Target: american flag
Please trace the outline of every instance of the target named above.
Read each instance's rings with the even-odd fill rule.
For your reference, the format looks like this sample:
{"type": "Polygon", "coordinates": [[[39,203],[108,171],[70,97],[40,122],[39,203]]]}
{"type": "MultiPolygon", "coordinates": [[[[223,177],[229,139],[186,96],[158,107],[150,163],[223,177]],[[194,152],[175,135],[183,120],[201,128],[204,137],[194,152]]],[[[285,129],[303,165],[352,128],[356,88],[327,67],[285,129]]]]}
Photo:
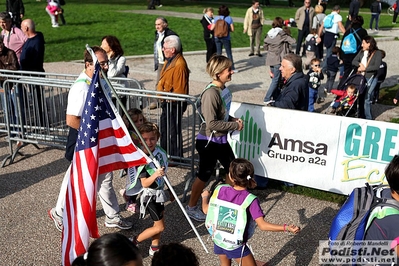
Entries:
{"type": "Polygon", "coordinates": [[[96,218],[96,203],[97,181],[98,175],[115,170],[146,164],[151,161],[141,150],[135,147],[119,114],[115,114],[115,107],[110,100],[108,93],[102,89],[100,81],[100,67],[97,62],[91,84],[90,84],[81,118],[74,156],[69,170],[70,174],[66,196],[66,201],[63,214],[63,223],[64,227],[62,241],[63,266],[70,266],[77,256],[85,253],[88,249],[90,237],[98,238],[99,236],[96,218]]]}

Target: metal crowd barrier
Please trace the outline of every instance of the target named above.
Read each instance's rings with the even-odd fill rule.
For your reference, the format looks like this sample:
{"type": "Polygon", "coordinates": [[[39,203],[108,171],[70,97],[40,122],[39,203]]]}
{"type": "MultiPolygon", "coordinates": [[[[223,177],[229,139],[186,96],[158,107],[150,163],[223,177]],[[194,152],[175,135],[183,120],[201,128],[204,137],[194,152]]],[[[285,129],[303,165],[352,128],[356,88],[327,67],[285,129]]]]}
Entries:
{"type": "MultiPolygon", "coordinates": [[[[1,167],[5,166],[7,162],[11,165],[17,155],[23,155],[20,151],[27,145],[32,144],[39,149],[38,145],[51,146],[61,148],[65,148],[68,131],[66,123],[66,112],[68,92],[71,86],[76,79],[78,75],[65,75],[59,74],[0,70],[0,78],[6,78],[3,84],[4,93],[0,93],[2,99],[0,103],[0,133],[6,133],[9,144],[10,153],[3,161],[1,167]]],[[[179,166],[191,168],[191,176],[187,177],[183,197],[184,202],[191,181],[195,178],[195,166],[198,162],[195,150],[195,136],[198,131],[199,119],[196,114],[195,105],[197,98],[193,96],[145,90],[137,80],[126,78],[114,78],[111,82],[126,109],[135,108],[141,109],[145,118],[149,121],[158,124],[163,134],[160,143],[169,156],[171,166],[179,166]],[[156,103],[158,108],[150,109],[151,103],[156,103]],[[175,118],[177,113],[182,113],[181,118],[177,114],[177,122],[175,118]]],[[[123,115],[121,108],[118,108],[119,101],[114,100],[118,111],[123,115]]]]}
{"type": "Polygon", "coordinates": [[[200,120],[196,112],[195,105],[197,97],[186,95],[153,91],[145,90],[138,90],[127,88],[117,93],[120,96],[124,95],[128,97],[128,103],[133,98],[139,99],[139,106],[146,120],[155,123],[160,127],[161,135],[159,145],[164,148],[169,157],[169,167],[175,166],[186,167],[190,168],[190,175],[186,179],[182,201],[184,202],[191,182],[196,176],[195,168],[198,163],[198,157],[195,150],[195,138],[199,128],[200,120]],[[175,120],[176,113],[183,112],[180,119],[175,120]],[[151,103],[157,103],[157,109],[150,109],[151,103]]]}

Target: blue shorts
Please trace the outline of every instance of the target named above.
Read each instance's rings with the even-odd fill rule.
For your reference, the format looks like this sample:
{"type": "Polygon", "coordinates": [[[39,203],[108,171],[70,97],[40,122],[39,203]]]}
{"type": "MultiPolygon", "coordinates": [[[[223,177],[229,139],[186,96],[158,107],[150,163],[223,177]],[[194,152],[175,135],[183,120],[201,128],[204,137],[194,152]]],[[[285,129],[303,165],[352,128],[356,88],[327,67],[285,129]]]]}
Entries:
{"type": "Polygon", "coordinates": [[[229,251],[222,248],[214,244],[214,253],[218,255],[226,255],[228,259],[239,259],[247,256],[251,254],[251,251],[246,244],[244,247],[244,250],[242,254],[242,251],[243,247],[240,247],[234,250],[229,251]]]}

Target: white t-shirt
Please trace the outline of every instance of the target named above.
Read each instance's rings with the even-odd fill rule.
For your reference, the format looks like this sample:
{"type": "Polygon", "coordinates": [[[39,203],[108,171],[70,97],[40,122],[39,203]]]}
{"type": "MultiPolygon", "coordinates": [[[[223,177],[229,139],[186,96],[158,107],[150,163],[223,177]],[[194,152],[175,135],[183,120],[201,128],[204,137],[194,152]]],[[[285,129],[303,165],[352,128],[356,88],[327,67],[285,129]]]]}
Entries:
{"type": "Polygon", "coordinates": [[[161,65],[162,64],[164,63],[164,59],[162,51],[162,39],[163,41],[165,31],[161,33],[158,33],[158,39],[156,44],[157,46],[158,61],[161,65]]]}
{"type": "MultiPolygon", "coordinates": [[[[334,11],[330,13],[334,15],[333,22],[333,26],[331,28],[327,29],[325,27],[325,31],[328,32],[332,33],[337,34],[339,30],[338,26],[338,22],[342,22],[342,16],[335,11],[334,11]]],[[[324,22],[327,16],[323,19],[323,23],[324,22]]]]}
{"type": "Polygon", "coordinates": [[[88,77],[85,72],[82,72],[71,88],[68,95],[68,101],[66,114],[75,116],[80,117],[82,114],[90,84],[92,79],[88,77]]]}

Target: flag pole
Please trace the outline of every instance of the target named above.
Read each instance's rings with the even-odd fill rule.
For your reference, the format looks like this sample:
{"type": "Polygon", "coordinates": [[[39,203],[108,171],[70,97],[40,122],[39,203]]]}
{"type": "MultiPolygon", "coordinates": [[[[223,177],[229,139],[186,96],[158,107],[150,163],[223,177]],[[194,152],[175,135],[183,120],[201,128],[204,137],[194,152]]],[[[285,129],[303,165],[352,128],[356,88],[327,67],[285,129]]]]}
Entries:
{"type": "MultiPolygon", "coordinates": [[[[185,217],[188,222],[202,245],[206,253],[209,253],[203,241],[191,220],[188,215],[185,209],[176,193],[166,175],[163,176],[163,177],[169,189],[177,202],[185,217]]],[[[101,70],[102,76],[111,90],[116,95],[116,99],[122,109],[128,120],[136,132],[138,132],[138,130],[131,118],[128,114],[126,109],[123,104],[119,98],[117,93],[106,75],[102,69],[101,70]]],[[[144,140],[141,135],[142,134],[137,134],[142,144],[145,148],[147,150],[148,154],[154,163],[159,170],[161,167],[159,163],[155,158],[153,154],[144,140]]],[[[91,48],[87,43],[86,48],[91,55],[94,63],[97,61],[97,57],[91,48]]],[[[108,97],[108,95],[104,94],[108,97]]],[[[117,110],[113,110],[117,112],[117,110]]]]}
{"type": "MultiPolygon", "coordinates": [[[[105,74],[102,68],[101,69],[102,77],[105,81],[108,86],[116,97],[115,98],[121,108],[123,112],[126,116],[131,125],[133,125],[134,129],[137,130],[137,128],[135,127],[133,122],[126,109],[124,105],[120,99],[117,92],[112,85],[107,76],[106,73],[105,74]]],[[[93,59],[94,64],[96,63],[97,59],[97,58],[94,52],[88,44],[86,44],[86,49],[91,55],[93,59]]],[[[116,112],[120,113],[119,112],[115,107],[114,111],[116,114],[116,112]]],[[[139,136],[140,138],[140,140],[142,140],[141,136],[139,136]]],[[[109,96],[105,94],[107,97],[109,96]]]]}

